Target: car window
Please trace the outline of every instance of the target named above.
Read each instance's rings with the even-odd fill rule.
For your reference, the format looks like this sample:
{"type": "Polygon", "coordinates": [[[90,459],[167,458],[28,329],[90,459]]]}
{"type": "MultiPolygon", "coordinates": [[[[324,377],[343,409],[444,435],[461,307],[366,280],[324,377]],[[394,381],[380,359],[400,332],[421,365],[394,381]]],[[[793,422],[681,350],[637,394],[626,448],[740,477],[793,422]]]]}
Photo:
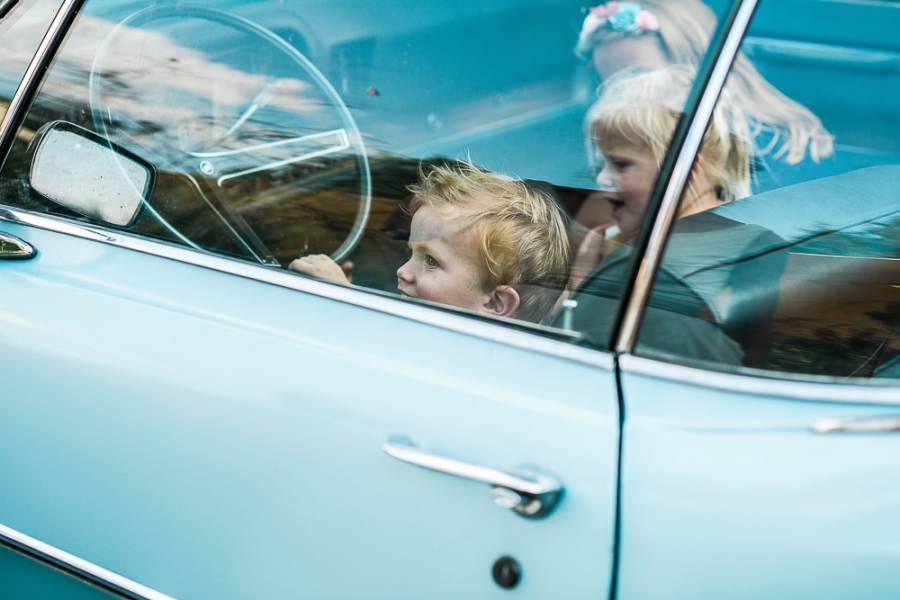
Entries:
{"type": "Polygon", "coordinates": [[[188,248],[436,306],[447,306],[598,348],[607,348],[624,277],[630,264],[629,242],[644,219],[649,195],[717,19],[703,2],[612,3],[587,8],[579,0],[465,1],[437,6],[412,0],[388,3],[294,2],[154,3],[146,7],[112,0],[89,0],[73,25],[22,125],[0,178],[2,203],[16,208],[89,223],[188,248]],[[661,105],[666,115],[659,131],[635,131],[641,116],[628,108],[661,105]],[[587,275],[600,268],[605,276],[591,294],[568,298],[587,275]],[[636,135],[653,144],[648,154],[632,143],[636,135]],[[647,77],[646,70],[660,67],[664,77],[647,77]],[[608,128],[602,141],[597,136],[601,121],[608,128]]]}
{"type": "Polygon", "coordinates": [[[11,100],[31,60],[52,20],[61,4],[61,0],[26,0],[18,2],[0,2],[0,46],[3,50],[3,59],[0,63],[0,119],[4,116],[11,100]]]}
{"type": "Polygon", "coordinates": [[[900,45],[894,32],[900,24],[900,5],[888,3],[761,1],[719,101],[719,112],[729,115],[719,133],[742,143],[731,177],[750,183],[745,194],[726,199],[703,166],[704,152],[711,155],[715,139],[707,139],[679,209],[651,293],[635,351],[639,354],[729,370],[820,376],[857,380],[900,377],[900,250],[900,109],[892,100],[900,91],[900,45]],[[715,199],[698,211],[689,209],[697,194],[712,193],[715,199]],[[815,23],[802,16],[816,11],[815,23]]]}

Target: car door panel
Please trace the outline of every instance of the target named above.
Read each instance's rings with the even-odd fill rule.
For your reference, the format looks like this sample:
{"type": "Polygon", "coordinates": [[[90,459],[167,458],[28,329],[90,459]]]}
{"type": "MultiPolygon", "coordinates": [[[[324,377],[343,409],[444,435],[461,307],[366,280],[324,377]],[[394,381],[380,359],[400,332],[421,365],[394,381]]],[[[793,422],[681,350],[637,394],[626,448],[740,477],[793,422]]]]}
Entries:
{"type": "Polygon", "coordinates": [[[3,379],[0,522],[176,598],[310,597],[492,597],[506,593],[491,581],[491,564],[508,553],[521,563],[524,577],[517,592],[524,597],[605,595],[610,577],[617,438],[617,405],[612,373],[594,366],[521,349],[337,301],[104,243],[6,222],[2,229],[31,242],[40,254],[30,261],[0,262],[0,348],[3,379]],[[540,466],[563,481],[567,493],[557,510],[544,520],[528,520],[491,504],[487,485],[413,467],[384,455],[381,444],[400,434],[430,452],[492,467],[540,466]]]}
{"type": "Polygon", "coordinates": [[[895,515],[900,504],[900,489],[895,474],[900,467],[900,439],[889,433],[814,433],[814,426],[826,419],[879,417],[900,414],[898,407],[782,398],[769,394],[730,392],[654,377],[647,368],[661,371],[668,368],[629,357],[623,361],[622,385],[627,404],[623,453],[620,575],[618,584],[619,598],[798,598],[844,598],[857,596],[863,589],[867,598],[892,598],[900,581],[893,565],[898,560],[900,531],[895,515]],[[629,365],[636,363],[644,367],[630,373],[629,365]]]}

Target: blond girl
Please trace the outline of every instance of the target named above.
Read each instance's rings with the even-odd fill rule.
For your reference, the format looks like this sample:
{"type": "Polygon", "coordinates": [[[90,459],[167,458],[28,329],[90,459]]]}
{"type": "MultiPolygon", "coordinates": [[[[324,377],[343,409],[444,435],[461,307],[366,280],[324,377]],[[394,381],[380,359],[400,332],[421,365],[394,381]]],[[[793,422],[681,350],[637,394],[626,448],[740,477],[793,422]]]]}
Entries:
{"type": "MultiPolygon", "coordinates": [[[[577,53],[590,61],[602,79],[607,79],[617,71],[629,66],[656,67],[672,64],[681,64],[696,68],[705,54],[716,25],[716,15],[700,0],[640,0],[640,3],[610,2],[591,8],[584,22],[576,49],[577,53]]],[[[738,53],[726,86],[735,104],[743,110],[754,145],[752,149],[755,157],[797,165],[807,157],[815,163],[833,156],[833,139],[823,126],[819,118],[805,107],[787,97],[766,81],[742,52],[738,53]]]]}
{"type": "MultiPolygon", "coordinates": [[[[579,247],[569,287],[575,288],[587,273],[618,243],[628,240],[638,233],[644,221],[653,186],[675,130],[694,77],[693,70],[682,66],[668,66],[648,71],[629,69],[615,74],[602,85],[598,99],[588,111],[585,122],[586,136],[601,165],[597,179],[600,197],[612,206],[612,223],[592,229],[579,247]]],[[[725,89],[715,110],[702,142],[677,213],[677,218],[693,215],[730,201],[749,195],[749,132],[734,132],[728,124],[745,122],[739,109],[725,89]]]]}

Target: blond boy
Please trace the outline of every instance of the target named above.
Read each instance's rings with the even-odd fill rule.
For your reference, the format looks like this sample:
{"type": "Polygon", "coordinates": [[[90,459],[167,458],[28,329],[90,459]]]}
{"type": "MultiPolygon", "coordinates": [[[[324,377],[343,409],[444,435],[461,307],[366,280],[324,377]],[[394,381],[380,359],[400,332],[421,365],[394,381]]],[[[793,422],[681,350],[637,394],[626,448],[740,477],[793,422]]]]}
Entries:
{"type": "MultiPolygon", "coordinates": [[[[412,190],[413,195],[409,208],[412,218],[409,245],[412,257],[397,270],[398,290],[404,296],[450,305],[484,314],[539,322],[549,313],[565,285],[568,277],[569,249],[562,214],[552,199],[518,181],[465,164],[433,167],[412,190]]],[[[294,260],[289,268],[301,273],[340,283],[349,283],[342,269],[327,256],[317,255],[294,260]]]]}

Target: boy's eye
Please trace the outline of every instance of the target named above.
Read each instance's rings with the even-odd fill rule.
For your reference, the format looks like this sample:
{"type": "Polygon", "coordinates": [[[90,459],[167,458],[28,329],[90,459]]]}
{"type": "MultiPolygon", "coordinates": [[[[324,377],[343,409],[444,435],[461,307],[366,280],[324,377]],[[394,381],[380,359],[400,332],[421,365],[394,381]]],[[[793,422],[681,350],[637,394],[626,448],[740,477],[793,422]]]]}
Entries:
{"type": "Polygon", "coordinates": [[[430,256],[426,256],[425,261],[426,265],[429,267],[437,267],[438,265],[437,261],[432,257],[430,256]]]}

